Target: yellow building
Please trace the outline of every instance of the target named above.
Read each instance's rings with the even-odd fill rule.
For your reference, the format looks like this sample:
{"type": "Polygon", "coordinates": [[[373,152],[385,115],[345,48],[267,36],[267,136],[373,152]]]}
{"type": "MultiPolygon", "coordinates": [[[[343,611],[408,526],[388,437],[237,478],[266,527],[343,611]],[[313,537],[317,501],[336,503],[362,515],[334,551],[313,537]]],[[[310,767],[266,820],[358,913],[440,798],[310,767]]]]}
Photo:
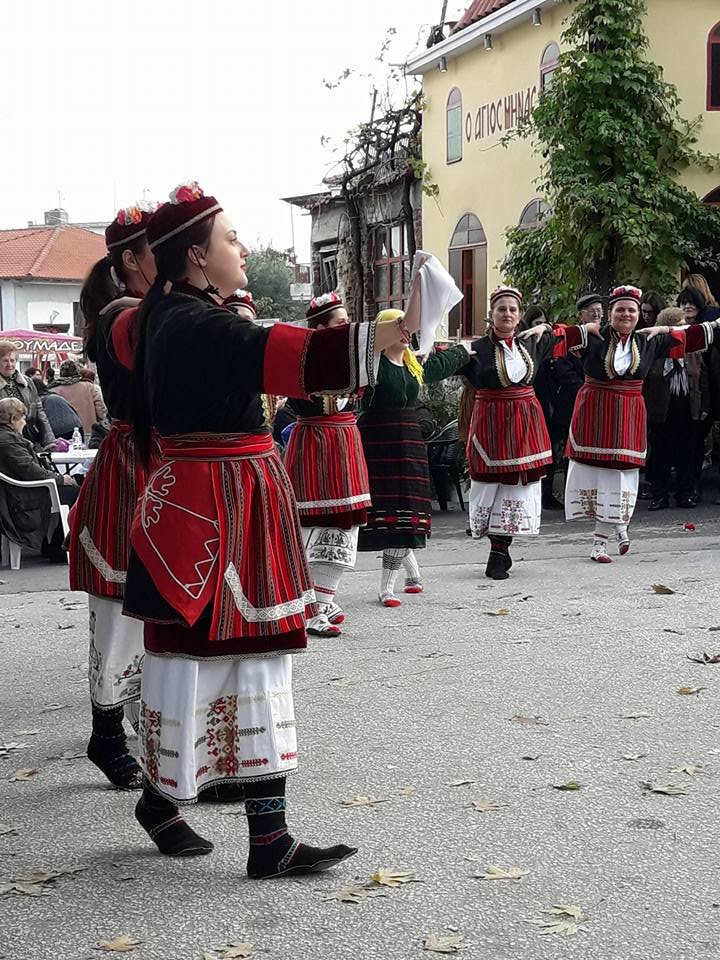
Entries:
{"type": "MultiPolygon", "coordinates": [[[[551,81],[560,51],[560,40],[571,5],[563,0],[474,0],[449,37],[410,58],[406,72],[422,76],[427,111],[424,116],[423,139],[424,159],[439,190],[439,200],[423,199],[423,247],[444,259],[466,297],[450,318],[451,335],[459,329],[465,335],[482,332],[489,292],[503,279],[498,268],[506,252],[505,229],[518,224],[532,230],[547,209],[534,184],[540,168],[530,140],[513,140],[506,149],[500,142],[503,134],[517,125],[518,118],[533,107],[539,92],[551,81]]],[[[647,0],[646,31],[650,41],[649,58],[663,67],[665,79],[677,86],[685,117],[704,117],[698,148],[707,153],[720,153],[720,0],[647,0]]],[[[720,204],[720,174],[692,168],[683,177],[684,183],[707,202],[720,204]]]]}

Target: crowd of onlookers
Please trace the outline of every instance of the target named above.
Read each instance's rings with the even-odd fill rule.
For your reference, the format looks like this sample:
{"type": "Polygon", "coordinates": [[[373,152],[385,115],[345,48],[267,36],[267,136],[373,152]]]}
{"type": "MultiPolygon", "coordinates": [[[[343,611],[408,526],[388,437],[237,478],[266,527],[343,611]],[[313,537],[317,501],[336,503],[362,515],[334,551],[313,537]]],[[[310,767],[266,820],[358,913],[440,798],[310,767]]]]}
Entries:
{"type": "MultiPolygon", "coordinates": [[[[650,501],[649,510],[660,510],[671,506],[671,495],[676,505],[685,508],[695,507],[703,498],[703,471],[712,464],[715,422],[720,421],[720,353],[714,349],[701,354],[691,354],[680,360],[659,360],[646,380],[644,389],[648,426],[648,455],[640,497],[650,501]]],[[[535,389],[544,412],[553,446],[556,466],[562,460],[576,396],[585,378],[580,360],[571,353],[566,357],[547,361],[536,376],[535,389]]],[[[643,294],[638,328],[655,326],[682,326],[720,318],[720,308],[704,277],[698,273],[687,277],[673,305],[668,305],[656,291],[648,291],[643,294]]],[[[603,298],[589,293],[577,302],[578,322],[604,322],[603,298]]],[[[554,466],[543,482],[543,506],[548,509],[560,509],[562,505],[553,494],[554,466]]],[[[525,313],[523,323],[525,327],[552,320],[541,305],[531,305],[525,313]]]]}
{"type": "MultiPolygon", "coordinates": [[[[57,374],[51,366],[42,371],[31,366],[23,372],[19,370],[17,347],[10,341],[0,339],[0,473],[14,481],[27,482],[52,480],[57,486],[60,503],[71,505],[77,497],[78,487],[76,480],[55,470],[50,457],[52,450],[67,449],[74,436],[87,446],[98,445],[109,426],[105,404],[93,372],[71,360],[62,363],[57,374]]],[[[50,502],[47,490],[42,487],[22,487],[0,482],[0,531],[14,542],[39,549],[52,561],[61,561],[66,558],[62,550],[62,527],[58,525],[49,541],[45,536],[49,524],[50,502]]]]}

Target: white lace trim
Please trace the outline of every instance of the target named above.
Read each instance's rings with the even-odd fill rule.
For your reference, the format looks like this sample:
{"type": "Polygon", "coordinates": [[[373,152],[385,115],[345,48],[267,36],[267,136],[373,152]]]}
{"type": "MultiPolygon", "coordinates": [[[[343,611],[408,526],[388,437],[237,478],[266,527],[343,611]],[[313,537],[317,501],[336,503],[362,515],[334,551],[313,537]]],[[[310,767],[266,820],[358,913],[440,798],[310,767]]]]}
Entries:
{"type": "Polygon", "coordinates": [[[645,458],[647,453],[647,448],[641,451],[621,448],[606,448],[582,446],[578,444],[574,436],[572,429],[570,429],[569,436],[569,440],[572,450],[576,452],[589,454],[627,456],[638,458],[645,458]]]}
{"type": "Polygon", "coordinates": [[[364,493],[357,495],[344,498],[298,502],[297,505],[299,509],[339,506],[350,505],[358,503],[371,503],[370,493],[364,493]]]}
{"type": "Polygon", "coordinates": [[[544,451],[524,457],[501,460],[492,460],[488,455],[475,436],[473,438],[473,445],[480,455],[484,463],[488,466],[517,466],[528,465],[552,456],[552,451],[548,450],[544,451]]]}
{"type": "Polygon", "coordinates": [[[102,555],[93,541],[88,528],[84,527],[78,538],[90,562],[107,582],[124,584],[126,581],[126,571],[118,571],[112,568],[102,555]]]}
{"type": "Polygon", "coordinates": [[[266,607],[255,607],[249,602],[244,593],[237,570],[234,564],[230,563],[225,571],[224,578],[233,595],[236,607],[243,618],[249,623],[266,622],[275,622],[297,614],[304,614],[306,606],[316,601],[314,589],[309,589],[299,597],[274,606],[266,607]]]}

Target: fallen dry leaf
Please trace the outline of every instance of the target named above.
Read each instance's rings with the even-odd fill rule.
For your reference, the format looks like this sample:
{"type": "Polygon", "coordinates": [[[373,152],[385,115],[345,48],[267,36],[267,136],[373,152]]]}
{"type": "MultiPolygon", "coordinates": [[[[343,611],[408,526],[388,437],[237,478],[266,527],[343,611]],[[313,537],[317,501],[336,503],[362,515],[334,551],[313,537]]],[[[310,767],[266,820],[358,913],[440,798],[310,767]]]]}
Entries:
{"type": "Polygon", "coordinates": [[[520,760],[527,761],[534,761],[538,760],[540,755],[533,755],[528,754],[521,756],[520,760]]]}
{"type": "Polygon", "coordinates": [[[327,896],[323,898],[323,902],[336,901],[341,903],[360,904],[363,900],[377,896],[384,896],[385,894],[376,888],[372,888],[367,886],[359,886],[355,884],[346,884],[338,890],[329,892],[327,896]]]}
{"type": "Polygon", "coordinates": [[[416,791],[416,787],[404,787],[397,790],[397,795],[403,797],[409,797],[415,795],[416,791]]]}
{"type": "Polygon", "coordinates": [[[400,872],[382,868],[372,875],[371,879],[373,883],[379,886],[385,886],[395,888],[407,883],[419,882],[414,873],[408,872],[400,872]]]}
{"type": "Polygon", "coordinates": [[[566,920],[548,921],[540,924],[541,929],[539,931],[541,935],[563,935],[567,936],[577,934],[580,928],[577,922],[566,920]]]}
{"type": "Polygon", "coordinates": [[[510,721],[518,724],[522,726],[544,726],[549,725],[548,721],[543,720],[540,716],[529,716],[515,715],[510,718],[510,721]]]}
{"type": "Polygon", "coordinates": [[[342,806],[349,807],[370,806],[385,802],[388,802],[388,798],[377,798],[373,796],[367,796],[360,795],[340,801],[342,806]]]}
{"type": "Polygon", "coordinates": [[[0,836],[4,836],[12,834],[16,834],[17,832],[16,828],[12,827],[12,826],[0,823],[0,836]]]}
{"type": "Polygon", "coordinates": [[[671,772],[683,773],[690,776],[702,775],[704,773],[702,766],[691,762],[685,762],[670,771],[671,772]]]}
{"type": "Polygon", "coordinates": [[[628,754],[630,753],[622,755],[621,759],[628,761],[638,761],[648,756],[646,753],[628,754]]]}
{"type": "Polygon", "coordinates": [[[0,897],[9,893],[38,897],[48,895],[51,891],[41,884],[34,884],[21,881],[16,881],[9,883],[0,884],[0,897]]]}
{"type": "Polygon", "coordinates": [[[506,616],[510,613],[508,608],[497,608],[499,609],[487,610],[483,611],[486,615],[494,617],[506,616]]]}
{"type": "Polygon", "coordinates": [[[423,949],[427,951],[446,954],[457,953],[462,947],[462,937],[458,935],[438,935],[432,932],[423,941],[423,949]]]}
{"type": "Polygon", "coordinates": [[[457,787],[477,783],[477,780],[471,779],[460,779],[452,781],[446,783],[447,786],[457,787]]]}
{"type": "Polygon", "coordinates": [[[690,686],[680,686],[676,692],[681,695],[699,695],[700,692],[708,688],[703,686],[698,687],[690,686]]]}
{"type": "Polygon", "coordinates": [[[619,716],[620,719],[626,719],[633,720],[650,718],[652,715],[645,711],[639,711],[637,712],[631,713],[619,716]]]}
{"type": "Polygon", "coordinates": [[[503,805],[487,799],[477,799],[471,801],[470,806],[476,811],[482,813],[491,812],[500,809],[503,805]]]}
{"type": "Polygon", "coordinates": [[[53,712],[69,708],[72,705],[68,704],[51,703],[45,706],[40,712],[45,713],[53,712]]]}
{"type": "Polygon", "coordinates": [[[555,916],[566,916],[576,920],[581,920],[583,913],[581,907],[574,905],[567,905],[559,904],[542,911],[544,913],[555,916]]]}
{"type": "Polygon", "coordinates": [[[57,629],[60,630],[65,630],[72,629],[76,625],[72,624],[62,624],[58,623],[57,625],[57,629]]]}
{"type": "Polygon", "coordinates": [[[129,952],[133,951],[140,945],[142,941],[137,940],[127,933],[123,933],[112,940],[106,941],[101,941],[97,943],[94,949],[109,952],[129,952]]]}
{"type": "Polygon", "coordinates": [[[572,780],[565,783],[552,784],[553,789],[560,791],[579,791],[582,786],[577,780],[572,780]]]}
{"type": "Polygon", "coordinates": [[[662,584],[652,584],[651,587],[654,593],[660,595],[673,595],[676,591],[662,584]]]}
{"type": "Polygon", "coordinates": [[[252,943],[239,942],[231,942],[219,949],[219,960],[244,960],[252,956],[252,943]]]}
{"type": "Polygon", "coordinates": [[[518,867],[501,868],[495,865],[488,865],[483,872],[478,873],[474,875],[475,878],[483,880],[518,880],[528,875],[529,871],[525,871],[518,867]]]}
{"type": "Polygon", "coordinates": [[[720,654],[713,655],[709,655],[705,652],[694,656],[690,655],[686,655],[688,660],[697,663],[705,665],[712,664],[720,664],[720,654]]]}
{"type": "Polygon", "coordinates": [[[10,742],[5,744],[0,745],[0,754],[4,753],[6,754],[12,752],[21,750],[29,747],[29,744],[24,743],[20,742],[10,742]]]}
{"type": "Polygon", "coordinates": [[[687,791],[684,787],[672,784],[661,785],[648,782],[641,783],[641,788],[647,792],[671,796],[680,796],[687,795],[687,791]]]}
{"type": "Polygon", "coordinates": [[[21,769],[16,771],[7,778],[11,782],[20,782],[33,780],[39,771],[37,768],[28,768],[26,769],[21,769]]]}

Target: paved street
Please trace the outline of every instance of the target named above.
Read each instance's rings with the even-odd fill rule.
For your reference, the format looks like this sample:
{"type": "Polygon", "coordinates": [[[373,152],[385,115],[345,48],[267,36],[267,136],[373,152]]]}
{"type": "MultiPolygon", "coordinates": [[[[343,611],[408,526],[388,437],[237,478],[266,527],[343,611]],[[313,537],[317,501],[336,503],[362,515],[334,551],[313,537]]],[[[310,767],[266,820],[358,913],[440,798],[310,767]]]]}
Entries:
{"type": "Polygon", "coordinates": [[[225,944],[250,942],[253,957],[325,960],[398,960],[442,955],[423,952],[423,942],[431,933],[461,946],[460,957],[525,960],[565,957],[599,960],[690,960],[720,956],[720,875],[716,818],[720,799],[719,666],[691,662],[687,656],[720,654],[720,606],[717,589],[720,507],[649,514],[641,502],[630,556],[603,568],[588,561],[589,527],[548,517],[539,541],[515,547],[512,579],[494,584],[481,576],[487,548],[468,541],[459,512],[436,516],[436,534],[421,558],[427,592],[390,611],[374,603],[377,559],[366,555],[341,593],[350,621],[340,641],[313,640],[308,655],[296,659],[296,698],[303,767],[289,785],[289,820],[297,835],[311,842],[349,842],[361,847],[359,855],[331,873],[303,880],[251,882],[245,877],[246,829],[241,806],[189,808],[189,820],[217,844],[213,855],[183,863],[158,856],[132,817],[135,795],[105,789],[100,775],[83,757],[88,729],[86,598],[67,592],[64,569],[26,560],[20,573],[1,572],[0,745],[17,744],[0,761],[0,886],[39,871],[83,868],[41,885],[44,897],[10,892],[0,902],[0,955],[7,960],[81,960],[101,956],[95,945],[126,933],[141,943],[127,955],[143,960],[199,960],[223,956],[225,944]],[[548,920],[552,905],[580,906],[583,919],[574,935],[550,934],[527,920],[548,920]],[[379,869],[413,873],[419,882],[369,890],[364,886],[379,869]],[[490,865],[528,872],[519,879],[477,880],[490,865]],[[349,883],[361,888],[357,904],[324,899],[349,883]],[[646,792],[640,782],[683,788],[679,795],[646,792]],[[358,795],[384,802],[344,807],[340,802],[358,795]],[[15,770],[38,769],[28,781],[9,781],[15,770]],[[654,594],[651,584],[665,584],[674,594],[654,594]],[[553,789],[576,780],[580,790],[553,789]]]}

